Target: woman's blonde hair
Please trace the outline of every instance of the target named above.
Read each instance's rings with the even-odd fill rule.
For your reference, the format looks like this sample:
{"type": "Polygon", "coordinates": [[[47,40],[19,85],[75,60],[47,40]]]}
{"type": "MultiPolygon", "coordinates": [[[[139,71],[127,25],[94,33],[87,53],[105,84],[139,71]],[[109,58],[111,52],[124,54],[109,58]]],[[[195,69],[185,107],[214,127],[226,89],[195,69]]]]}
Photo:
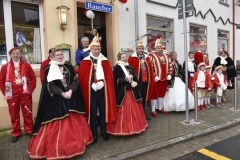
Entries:
{"type": "Polygon", "coordinates": [[[52,49],[53,56],[54,56],[56,52],[61,51],[62,53],[62,49],[60,47],[56,47],[52,49]]]}
{"type": "Polygon", "coordinates": [[[118,60],[120,60],[122,55],[127,53],[122,52],[118,52],[117,57],[118,60]]]}
{"type": "Polygon", "coordinates": [[[172,58],[174,54],[178,54],[174,51],[171,51],[169,54],[171,58],[172,58]]]}

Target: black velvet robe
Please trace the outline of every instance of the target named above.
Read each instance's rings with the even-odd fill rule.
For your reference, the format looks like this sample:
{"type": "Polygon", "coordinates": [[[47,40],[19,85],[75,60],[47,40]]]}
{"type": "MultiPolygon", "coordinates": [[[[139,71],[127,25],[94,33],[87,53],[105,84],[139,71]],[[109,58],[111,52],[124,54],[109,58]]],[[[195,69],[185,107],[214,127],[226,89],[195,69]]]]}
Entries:
{"type": "MultiPolygon", "coordinates": [[[[125,75],[122,69],[119,65],[115,65],[113,70],[114,78],[115,93],[116,97],[116,103],[117,107],[122,107],[123,102],[126,94],[126,90],[131,90],[134,98],[137,101],[141,101],[142,99],[140,91],[139,83],[136,87],[132,88],[131,84],[127,81],[125,79],[125,75]]],[[[138,83],[137,77],[132,66],[125,66],[127,70],[129,70],[130,73],[133,77],[133,81],[137,82],[138,83]]]]}
{"type": "MultiPolygon", "coordinates": [[[[190,74],[193,73],[193,74],[197,71],[197,67],[198,65],[197,61],[193,60],[192,62],[194,67],[195,72],[189,72],[188,70],[188,77],[190,77],[190,74]]],[[[183,66],[182,75],[182,79],[185,84],[185,62],[184,60],[183,66]]]]}
{"type": "Polygon", "coordinates": [[[59,80],[55,80],[51,82],[47,82],[47,77],[49,70],[49,65],[45,68],[45,72],[44,83],[43,83],[39,101],[38,110],[36,120],[32,134],[32,135],[36,135],[40,128],[42,124],[46,124],[51,122],[55,120],[63,119],[69,115],[69,112],[74,112],[83,114],[85,113],[84,106],[83,96],[78,82],[78,79],[74,71],[73,65],[65,63],[63,66],[64,68],[64,72],[66,77],[67,87],[64,87],[61,81],[59,80]],[[70,89],[72,89],[72,94],[71,99],[66,99],[60,95],[62,92],[66,92],[70,89]]]}
{"type": "Polygon", "coordinates": [[[171,80],[168,81],[168,88],[173,88],[175,80],[175,78],[176,76],[181,78],[182,80],[182,71],[183,71],[182,67],[176,59],[175,64],[173,62],[173,71],[171,80]]]}
{"type": "MultiPolygon", "coordinates": [[[[227,61],[226,68],[227,66],[226,74],[225,72],[227,79],[228,80],[233,80],[235,76],[236,77],[237,77],[236,70],[233,60],[229,57],[228,56],[225,60],[227,61]]],[[[213,72],[217,66],[221,65],[221,58],[219,57],[217,57],[214,62],[212,69],[212,74],[213,72]]]]}

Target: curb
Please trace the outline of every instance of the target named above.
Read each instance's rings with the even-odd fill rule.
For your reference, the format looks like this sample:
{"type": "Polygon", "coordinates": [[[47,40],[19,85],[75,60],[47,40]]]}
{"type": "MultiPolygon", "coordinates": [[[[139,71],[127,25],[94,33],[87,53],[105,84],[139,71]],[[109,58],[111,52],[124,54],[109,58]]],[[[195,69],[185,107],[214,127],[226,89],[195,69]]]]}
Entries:
{"type": "Polygon", "coordinates": [[[167,147],[173,145],[177,143],[183,142],[187,140],[212,133],[218,131],[223,130],[230,127],[240,124],[240,117],[239,119],[235,119],[231,122],[226,122],[226,123],[211,127],[201,131],[199,131],[189,134],[179,137],[169,140],[158,143],[148,146],[131,151],[120,154],[113,157],[105,158],[108,160],[120,160],[129,159],[151,152],[167,147]]]}

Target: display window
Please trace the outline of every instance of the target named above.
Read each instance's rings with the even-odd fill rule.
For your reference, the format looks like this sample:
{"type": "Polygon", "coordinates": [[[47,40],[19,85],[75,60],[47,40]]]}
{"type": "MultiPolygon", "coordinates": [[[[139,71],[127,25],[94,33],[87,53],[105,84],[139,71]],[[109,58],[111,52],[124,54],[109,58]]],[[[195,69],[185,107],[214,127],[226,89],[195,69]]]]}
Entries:
{"type": "Polygon", "coordinates": [[[206,38],[206,43],[207,41],[207,28],[204,26],[197,25],[193,24],[190,24],[190,50],[194,52],[199,51],[201,46],[200,45],[203,39],[204,41],[206,38]]]}
{"type": "Polygon", "coordinates": [[[229,43],[229,31],[219,30],[218,31],[218,54],[223,50],[228,51],[229,49],[228,45],[229,43]]]}
{"type": "Polygon", "coordinates": [[[26,61],[32,65],[34,69],[38,69],[44,57],[43,40],[43,34],[41,31],[42,26],[43,26],[41,18],[42,16],[42,7],[41,3],[31,3],[27,1],[26,2],[22,1],[21,2],[17,1],[4,1],[0,0],[0,28],[1,32],[0,37],[1,48],[0,55],[0,65],[5,64],[9,59],[7,52],[10,48],[15,47],[19,47],[21,51],[22,55],[22,60],[26,61]],[[11,17],[11,18],[6,20],[6,17],[11,17]],[[5,22],[4,20],[5,17],[5,22]]]}
{"type": "Polygon", "coordinates": [[[5,31],[4,21],[3,6],[3,2],[4,1],[0,0],[0,66],[6,63],[7,63],[7,57],[6,46],[5,31]]]}
{"type": "Polygon", "coordinates": [[[147,16],[147,33],[153,36],[148,36],[147,41],[147,48],[148,52],[154,50],[155,44],[155,40],[161,38],[162,38],[162,45],[165,46],[168,52],[173,50],[173,31],[172,27],[173,25],[173,21],[169,19],[160,18],[151,16],[147,16]]]}

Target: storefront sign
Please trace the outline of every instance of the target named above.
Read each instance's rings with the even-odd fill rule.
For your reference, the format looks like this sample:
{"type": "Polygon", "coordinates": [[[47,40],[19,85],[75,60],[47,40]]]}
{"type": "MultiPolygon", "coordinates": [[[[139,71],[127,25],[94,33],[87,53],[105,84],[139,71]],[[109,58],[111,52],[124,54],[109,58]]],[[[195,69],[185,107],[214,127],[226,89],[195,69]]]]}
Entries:
{"type": "Polygon", "coordinates": [[[99,11],[103,12],[107,12],[112,13],[113,11],[113,6],[112,5],[102,4],[103,3],[90,2],[86,1],[85,4],[85,8],[87,9],[99,11]]]}

